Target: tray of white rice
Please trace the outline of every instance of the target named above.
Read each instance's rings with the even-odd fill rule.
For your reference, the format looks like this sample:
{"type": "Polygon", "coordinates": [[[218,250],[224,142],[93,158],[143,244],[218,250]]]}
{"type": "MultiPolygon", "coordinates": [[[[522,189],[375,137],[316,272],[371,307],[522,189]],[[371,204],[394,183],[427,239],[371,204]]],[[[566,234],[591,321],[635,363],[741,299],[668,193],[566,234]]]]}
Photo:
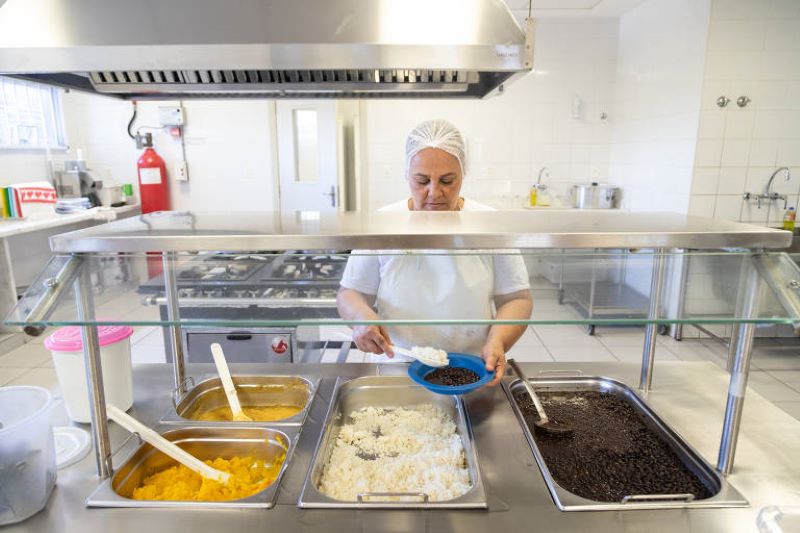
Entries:
{"type": "Polygon", "coordinates": [[[323,430],[298,503],[304,508],[487,508],[485,493],[481,480],[469,420],[462,400],[457,396],[445,396],[434,394],[403,376],[373,376],[338,382],[323,430]]]}

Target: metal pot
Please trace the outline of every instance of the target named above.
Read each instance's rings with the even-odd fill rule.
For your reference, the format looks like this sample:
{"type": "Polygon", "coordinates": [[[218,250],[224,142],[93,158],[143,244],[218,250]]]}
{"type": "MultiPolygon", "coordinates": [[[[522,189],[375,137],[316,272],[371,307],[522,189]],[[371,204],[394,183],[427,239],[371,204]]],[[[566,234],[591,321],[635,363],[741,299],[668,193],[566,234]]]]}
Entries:
{"type": "Polygon", "coordinates": [[[581,209],[610,209],[619,207],[619,203],[621,194],[618,187],[593,182],[590,184],[584,184],[574,185],[571,189],[571,196],[574,207],[581,209]]]}

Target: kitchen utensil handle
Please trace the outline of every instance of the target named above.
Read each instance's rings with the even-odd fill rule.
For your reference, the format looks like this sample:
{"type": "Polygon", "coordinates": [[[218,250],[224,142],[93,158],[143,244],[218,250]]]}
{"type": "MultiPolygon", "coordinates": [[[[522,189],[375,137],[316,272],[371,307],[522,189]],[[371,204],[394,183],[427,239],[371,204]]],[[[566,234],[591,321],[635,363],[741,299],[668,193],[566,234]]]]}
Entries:
{"type": "Polygon", "coordinates": [[[622,505],[633,502],[656,501],[679,501],[690,502],[694,500],[695,496],[689,493],[682,494],[659,494],[649,495],[645,494],[631,495],[624,496],[621,501],[622,505]]]}
{"type": "Polygon", "coordinates": [[[527,378],[513,358],[507,360],[508,365],[509,364],[520,379],[529,396],[533,402],[542,423],[547,423],[549,420],[537,395],[530,384],[527,378]]]}
{"type": "Polygon", "coordinates": [[[225,392],[230,404],[231,409],[234,414],[242,412],[241,406],[231,377],[230,372],[221,347],[218,343],[212,343],[210,347],[215,364],[225,392]]]}
{"type": "MultiPolygon", "coordinates": [[[[357,503],[373,503],[368,501],[364,501],[364,498],[379,497],[383,498],[392,497],[408,497],[421,498],[422,503],[428,503],[429,499],[429,494],[422,492],[366,492],[357,494],[357,503]]],[[[376,503],[384,503],[382,502],[373,502],[376,503]]]]}
{"type": "Polygon", "coordinates": [[[393,345],[390,346],[394,354],[398,354],[417,360],[421,359],[417,356],[410,350],[400,347],[393,345]]]}
{"type": "Polygon", "coordinates": [[[213,468],[198,459],[163,437],[114,405],[107,404],[106,408],[109,418],[130,432],[139,434],[140,438],[155,448],[206,478],[212,479],[226,484],[230,478],[230,474],[213,468]]]}
{"type": "Polygon", "coordinates": [[[232,333],[227,335],[226,334],[226,339],[232,341],[236,341],[251,340],[252,338],[252,334],[246,333],[232,333]]]}
{"type": "Polygon", "coordinates": [[[540,370],[537,375],[540,377],[554,376],[573,377],[578,377],[582,376],[582,370],[578,369],[576,370],[540,370]]]}

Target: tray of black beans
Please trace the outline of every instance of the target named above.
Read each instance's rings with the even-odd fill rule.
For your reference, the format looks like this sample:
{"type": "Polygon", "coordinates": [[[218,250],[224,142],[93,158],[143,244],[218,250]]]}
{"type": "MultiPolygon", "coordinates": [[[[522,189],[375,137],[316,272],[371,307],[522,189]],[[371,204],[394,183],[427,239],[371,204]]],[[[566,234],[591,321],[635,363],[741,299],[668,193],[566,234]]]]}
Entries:
{"type": "MultiPolygon", "coordinates": [[[[603,502],[618,502],[627,495],[640,494],[691,494],[697,499],[707,498],[712,495],[700,478],[685,465],[672,449],[650,429],[633,407],[626,400],[611,393],[587,391],[575,392],[544,392],[539,395],[545,409],[551,419],[575,428],[574,437],[562,438],[534,432],[536,443],[555,481],[570,492],[588,499],[603,502]]],[[[526,422],[533,432],[533,425],[539,417],[528,395],[523,391],[514,391],[514,397],[526,422]]]]}
{"type": "Polygon", "coordinates": [[[429,373],[424,376],[424,380],[436,385],[451,386],[457,386],[470,384],[479,381],[480,377],[477,373],[467,368],[453,367],[438,368],[429,373]]]}

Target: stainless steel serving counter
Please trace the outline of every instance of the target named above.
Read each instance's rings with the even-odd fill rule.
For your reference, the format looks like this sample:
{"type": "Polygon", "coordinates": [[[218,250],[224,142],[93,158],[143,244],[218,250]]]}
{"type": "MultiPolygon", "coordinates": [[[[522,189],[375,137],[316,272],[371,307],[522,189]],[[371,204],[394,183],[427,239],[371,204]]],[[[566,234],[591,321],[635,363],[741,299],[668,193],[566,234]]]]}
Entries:
{"type": "MultiPolygon", "coordinates": [[[[460,510],[414,511],[298,509],[296,503],[319,436],[337,377],[405,373],[405,365],[262,365],[233,365],[235,372],[283,374],[294,373],[319,373],[324,377],[280,489],[277,506],[268,510],[86,509],[83,501],[98,485],[94,454],[60,472],[57,486],[47,508],[24,523],[2,528],[3,533],[36,532],[130,532],[189,531],[196,533],[285,531],[300,532],[409,531],[448,532],[526,531],[721,532],[755,532],[757,511],[765,505],[800,505],[800,423],[753,391],[748,391],[735,472],[728,479],[750,502],[750,508],[640,511],[559,512],[552,501],[524,435],[501,388],[483,389],[465,397],[473,429],[482,476],[488,498],[489,510],[460,510]]],[[[711,363],[661,362],[646,401],[711,464],[716,456],[729,376],[711,363]]],[[[171,366],[163,364],[137,366],[134,377],[135,405],[132,414],[153,425],[170,409],[171,366]]],[[[541,370],[581,369],[584,375],[601,375],[636,384],[640,368],[638,364],[614,363],[578,364],[528,363],[522,367],[533,378],[541,370]]],[[[111,438],[115,449],[128,437],[120,427],[111,425],[111,438]]],[[[188,373],[195,376],[213,371],[210,365],[189,365],[188,373]]],[[[114,458],[118,465],[134,447],[133,442],[114,458]]]]}

